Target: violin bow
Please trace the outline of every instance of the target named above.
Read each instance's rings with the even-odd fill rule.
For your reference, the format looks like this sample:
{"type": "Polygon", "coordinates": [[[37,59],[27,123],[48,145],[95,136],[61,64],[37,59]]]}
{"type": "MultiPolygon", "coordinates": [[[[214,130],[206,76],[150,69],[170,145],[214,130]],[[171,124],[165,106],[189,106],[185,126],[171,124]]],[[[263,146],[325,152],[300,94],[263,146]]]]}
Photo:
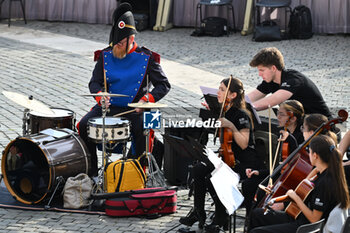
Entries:
{"type": "MultiPolygon", "coordinates": [[[[277,148],[276,149],[275,154],[274,161],[272,165],[273,169],[275,166],[276,162],[278,153],[280,148],[281,142],[282,134],[281,134],[278,140],[277,148]]],[[[286,123],[285,122],[284,130],[286,131],[288,126],[290,123],[291,118],[293,117],[293,113],[288,111],[287,112],[287,113],[289,117],[286,123]]]]}
{"type": "Polygon", "coordinates": [[[269,185],[272,185],[272,179],[271,177],[273,168],[272,170],[272,142],[271,125],[271,107],[269,104],[268,108],[269,122],[268,128],[269,126],[269,168],[270,174],[269,185]]]}
{"type": "MultiPolygon", "coordinates": [[[[225,93],[224,100],[222,104],[220,113],[219,118],[221,118],[223,113],[223,111],[225,104],[228,93],[232,78],[233,78],[231,74],[230,77],[227,88],[225,93]]],[[[216,138],[218,131],[219,128],[216,128],[214,136],[214,144],[215,146],[216,138]]]]}

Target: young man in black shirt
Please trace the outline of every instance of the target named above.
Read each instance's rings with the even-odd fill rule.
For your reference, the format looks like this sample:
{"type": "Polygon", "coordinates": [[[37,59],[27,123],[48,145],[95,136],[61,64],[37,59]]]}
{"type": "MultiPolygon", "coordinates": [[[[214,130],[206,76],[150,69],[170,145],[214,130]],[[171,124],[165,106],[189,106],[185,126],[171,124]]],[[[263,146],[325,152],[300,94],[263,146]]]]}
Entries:
{"type": "Polygon", "coordinates": [[[283,56],[277,48],[273,47],[270,48],[265,48],[258,52],[250,62],[250,66],[258,68],[259,76],[263,78],[263,82],[257,86],[257,88],[250,92],[248,96],[257,110],[262,110],[266,109],[270,106],[278,105],[286,100],[291,99],[297,100],[302,103],[306,114],[319,113],[331,118],[331,114],[317,86],[308,78],[296,70],[285,69],[283,56]],[[273,93],[267,97],[266,95],[270,93],[273,93]]]}

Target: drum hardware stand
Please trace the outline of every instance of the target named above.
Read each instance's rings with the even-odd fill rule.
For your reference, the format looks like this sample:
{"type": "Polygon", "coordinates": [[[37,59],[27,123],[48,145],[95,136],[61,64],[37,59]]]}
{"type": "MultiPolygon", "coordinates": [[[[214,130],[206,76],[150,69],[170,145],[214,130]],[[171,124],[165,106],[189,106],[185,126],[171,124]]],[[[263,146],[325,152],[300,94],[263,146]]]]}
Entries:
{"type": "Polygon", "coordinates": [[[64,180],[65,179],[61,176],[57,176],[59,177],[56,177],[56,181],[58,182],[54,190],[54,191],[51,196],[47,205],[44,206],[45,210],[46,210],[50,209],[50,205],[53,198],[56,193],[57,190],[60,185],[64,180]]]}
{"type": "Polygon", "coordinates": [[[29,134],[28,119],[29,109],[27,108],[25,108],[23,112],[22,125],[22,133],[24,137],[26,135],[29,134]]]}
{"type": "MultiPolygon", "coordinates": [[[[30,133],[29,132],[28,120],[29,122],[28,117],[28,115],[30,110],[27,108],[25,108],[23,113],[23,117],[22,122],[23,120],[22,131],[23,129],[22,133],[24,137],[26,135],[30,133]]],[[[28,97],[29,100],[33,100],[33,96],[31,95],[29,96],[28,97]]]]}
{"type": "MultiPolygon", "coordinates": [[[[166,186],[164,176],[160,170],[156,161],[154,157],[150,151],[149,153],[149,151],[150,129],[145,129],[144,134],[146,137],[146,146],[145,155],[147,159],[148,163],[148,171],[149,175],[150,187],[161,186],[163,187],[166,186]],[[156,176],[158,176],[157,178],[156,180],[156,176]]],[[[149,102],[149,87],[150,89],[149,82],[149,75],[147,74],[147,84],[146,94],[145,96],[147,101],[145,102],[149,102]]]]}
{"type": "Polygon", "coordinates": [[[148,179],[149,183],[148,187],[160,187],[158,186],[164,187],[166,186],[165,182],[164,177],[154,157],[150,151],[149,150],[150,129],[146,129],[144,132],[144,133],[146,137],[146,150],[144,154],[142,154],[146,156],[148,164],[148,173],[149,177],[148,179]]]}
{"type": "Polygon", "coordinates": [[[101,99],[102,115],[102,168],[98,173],[98,175],[97,190],[101,190],[105,191],[106,190],[104,178],[104,172],[107,160],[106,151],[106,138],[107,136],[105,130],[105,121],[106,115],[108,110],[105,105],[105,98],[103,95],[101,99]]]}

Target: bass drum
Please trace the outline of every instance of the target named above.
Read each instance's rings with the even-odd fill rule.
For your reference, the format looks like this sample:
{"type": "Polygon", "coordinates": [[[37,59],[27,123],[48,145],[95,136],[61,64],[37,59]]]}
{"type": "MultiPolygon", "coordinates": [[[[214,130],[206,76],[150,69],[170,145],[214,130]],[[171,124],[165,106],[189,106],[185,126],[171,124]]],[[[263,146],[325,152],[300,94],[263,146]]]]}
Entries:
{"type": "Polygon", "coordinates": [[[6,147],[2,156],[1,167],[5,184],[8,190],[15,199],[26,204],[35,204],[40,202],[51,193],[52,193],[58,183],[59,177],[66,179],[75,176],[80,173],[84,173],[88,174],[90,167],[90,155],[84,143],[77,133],[69,129],[58,129],[54,130],[46,130],[34,135],[27,135],[23,137],[19,137],[9,143],[6,147]]]}

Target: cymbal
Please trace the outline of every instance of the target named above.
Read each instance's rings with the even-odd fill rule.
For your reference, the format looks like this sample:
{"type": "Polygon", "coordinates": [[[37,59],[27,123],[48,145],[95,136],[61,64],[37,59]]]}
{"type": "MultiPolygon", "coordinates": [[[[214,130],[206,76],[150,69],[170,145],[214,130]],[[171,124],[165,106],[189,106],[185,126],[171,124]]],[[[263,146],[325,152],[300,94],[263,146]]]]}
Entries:
{"type": "Polygon", "coordinates": [[[129,103],[128,105],[129,107],[138,108],[152,109],[153,108],[163,108],[168,106],[166,104],[154,103],[149,102],[145,102],[143,103],[129,103]]]}
{"type": "Polygon", "coordinates": [[[18,93],[6,91],[1,92],[9,99],[18,104],[24,107],[37,112],[44,114],[50,115],[54,115],[55,114],[48,106],[41,102],[37,100],[33,99],[29,99],[29,97],[18,93]]]}
{"type": "Polygon", "coordinates": [[[81,96],[87,96],[102,97],[129,97],[128,95],[120,94],[114,94],[106,92],[98,92],[100,93],[84,94],[81,96]]]}

